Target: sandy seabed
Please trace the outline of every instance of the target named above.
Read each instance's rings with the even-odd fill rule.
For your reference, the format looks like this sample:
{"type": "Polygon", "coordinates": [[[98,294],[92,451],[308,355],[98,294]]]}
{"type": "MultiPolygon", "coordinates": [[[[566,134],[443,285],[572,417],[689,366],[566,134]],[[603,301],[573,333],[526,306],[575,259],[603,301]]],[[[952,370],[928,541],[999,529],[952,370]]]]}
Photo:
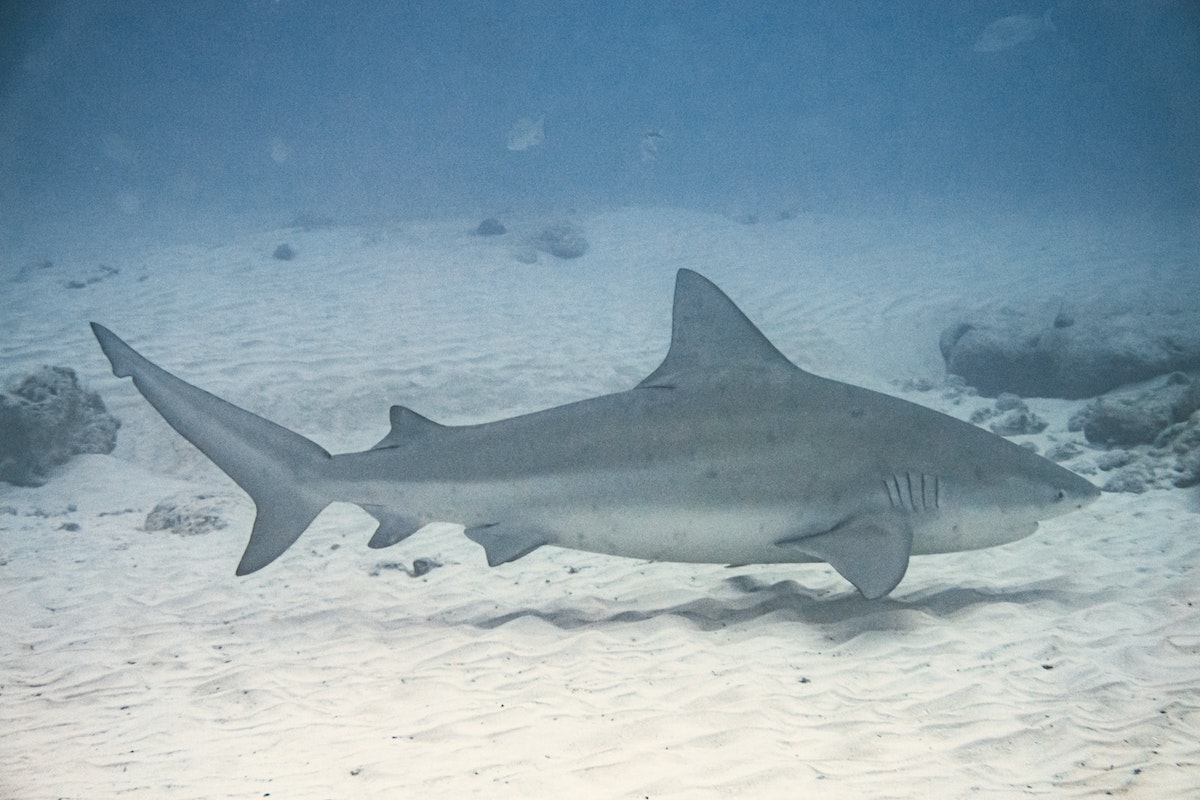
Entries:
{"type": "MultiPolygon", "coordinates": [[[[369,798],[422,797],[725,798],[1195,797],[1200,795],[1200,502],[1196,489],[1110,495],[1015,544],[980,552],[914,558],[902,584],[885,600],[866,601],[825,565],[706,566],[649,563],[549,548],[494,570],[455,525],[435,524],[388,551],[365,548],[374,522],[355,506],[332,505],[277,563],[245,579],[232,574],[254,517],[250,500],[161,421],[127,381],[115,379],[85,323],[96,319],[178,376],[310,437],[334,453],[370,447],[387,431],[387,406],[399,402],[446,424],[485,421],[630,387],[659,363],[668,343],[673,273],[688,266],[717,282],[795,363],[816,373],[896,394],[964,418],[987,400],[902,388],[910,377],[942,381],[937,333],[962,312],[1001,304],[1047,310],[1156,303],[1196,284],[1200,225],[1157,220],[864,218],[810,215],[752,226],[693,211],[629,208],[577,218],[591,246],[584,258],[519,263],[517,237],[475,238],[470,220],[264,232],[214,247],[139,248],[108,267],[82,257],[39,270],[4,264],[0,351],[7,376],[52,363],[75,368],[123,422],[114,454],[75,458],[40,489],[0,485],[0,798],[369,798]],[[219,510],[225,529],[189,537],[144,530],[145,516],[163,497],[202,495],[219,510]],[[403,568],[419,557],[442,565],[416,578],[403,568]],[[285,240],[298,254],[291,262],[270,258],[285,240]]],[[[1067,440],[1066,419],[1079,403],[1028,400],[1052,424],[1033,444],[1067,440]]]]}

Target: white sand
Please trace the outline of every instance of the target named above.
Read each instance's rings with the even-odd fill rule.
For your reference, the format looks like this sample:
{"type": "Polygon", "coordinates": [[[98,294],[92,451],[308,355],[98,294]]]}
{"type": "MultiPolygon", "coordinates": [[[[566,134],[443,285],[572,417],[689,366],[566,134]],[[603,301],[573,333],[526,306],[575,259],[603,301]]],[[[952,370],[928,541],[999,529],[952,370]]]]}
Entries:
{"type": "MultiPolygon", "coordinates": [[[[579,218],[592,247],[581,260],[517,264],[509,241],[468,236],[474,220],[248,236],[216,248],[145,250],[114,264],[121,273],[79,290],[62,287],[98,264],[72,258],[3,286],[0,346],[6,376],[48,363],[75,367],[124,422],[115,453],[75,459],[42,488],[0,488],[0,798],[735,797],[1200,797],[1200,499],[1194,489],[1106,496],[1080,513],[1050,521],[1031,539],[988,551],[914,559],[904,581],[888,599],[868,603],[825,565],[725,567],[654,564],[547,548],[496,570],[454,526],[433,526],[387,552],[366,549],[372,522],[360,509],[335,504],[279,562],[246,579],[233,576],[254,513],[250,501],[159,419],[128,382],[113,378],[85,322],[96,319],[177,375],[307,435],[334,452],[366,448],[386,433],[388,404],[401,402],[444,423],[479,422],[632,386],[665,354],[674,270],[687,265],[715,280],[797,364],[822,374],[898,394],[894,380],[942,377],[936,336],[958,311],[1004,302],[1048,308],[1169,296],[1196,282],[1200,228],[1154,220],[1007,219],[960,222],[806,216],[752,226],[682,210],[630,209],[579,218]],[[177,492],[211,494],[229,522],[223,531],[185,538],[141,529],[149,509],[177,492]],[[419,579],[379,564],[430,556],[444,565],[419,579]],[[291,263],[269,258],[283,240],[300,253],[291,263]]],[[[1066,439],[1065,418],[1078,404],[1030,401],[1053,425],[1035,443],[1066,439]]],[[[932,392],[903,395],[964,417],[984,401],[952,402],[932,392]]]]}

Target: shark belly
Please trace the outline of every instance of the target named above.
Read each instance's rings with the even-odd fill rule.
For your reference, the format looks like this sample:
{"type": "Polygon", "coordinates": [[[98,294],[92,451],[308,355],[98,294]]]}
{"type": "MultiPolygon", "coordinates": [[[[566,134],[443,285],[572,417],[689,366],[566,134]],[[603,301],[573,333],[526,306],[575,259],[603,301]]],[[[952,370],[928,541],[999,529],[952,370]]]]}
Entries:
{"type": "Polygon", "coordinates": [[[577,550],[657,561],[732,564],[817,560],[788,551],[777,544],[794,528],[797,515],[783,508],[702,508],[678,506],[630,506],[600,510],[574,509],[555,516],[554,524],[560,530],[557,545],[577,550]]]}

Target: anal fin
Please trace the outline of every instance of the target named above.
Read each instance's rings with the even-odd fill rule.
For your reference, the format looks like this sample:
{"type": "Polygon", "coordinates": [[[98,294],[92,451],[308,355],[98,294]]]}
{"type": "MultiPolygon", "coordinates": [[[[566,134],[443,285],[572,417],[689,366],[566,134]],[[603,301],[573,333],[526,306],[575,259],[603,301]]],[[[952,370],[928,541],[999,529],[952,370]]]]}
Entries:
{"type": "Polygon", "coordinates": [[[911,525],[900,515],[884,517],[853,518],[826,532],[813,535],[804,535],[778,541],[778,545],[795,549],[829,564],[858,589],[866,599],[877,599],[890,593],[901,581],[907,569],[913,537],[911,525]]]}
{"type": "Polygon", "coordinates": [[[467,528],[465,533],[468,538],[484,547],[489,565],[493,567],[519,559],[541,546],[550,542],[551,536],[536,528],[509,525],[504,523],[493,523],[485,525],[467,528]]]}
{"type": "Polygon", "coordinates": [[[395,513],[386,507],[378,505],[362,505],[361,507],[380,523],[369,542],[368,547],[375,549],[385,548],[406,539],[422,527],[424,523],[420,520],[395,513]]]}

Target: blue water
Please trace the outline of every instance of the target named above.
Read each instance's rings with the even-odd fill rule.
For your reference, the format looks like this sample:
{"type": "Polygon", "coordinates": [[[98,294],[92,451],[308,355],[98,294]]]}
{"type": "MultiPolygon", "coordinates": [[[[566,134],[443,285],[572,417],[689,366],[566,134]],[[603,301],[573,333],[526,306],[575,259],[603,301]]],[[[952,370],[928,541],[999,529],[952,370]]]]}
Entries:
{"type": "Polygon", "coordinates": [[[32,253],[55,236],[160,232],[181,237],[325,216],[334,220],[582,209],[624,204],[663,204],[767,215],[846,209],[964,208],[1190,211],[1200,202],[1200,5],[1191,0],[1107,2],[1064,0],[1052,8],[1053,27],[997,52],[979,53],[971,47],[992,21],[1020,13],[1039,21],[1047,7],[1008,2],[902,0],[802,2],[527,2],[331,2],[312,0],[165,3],[155,0],[0,3],[0,246],[32,253]],[[505,146],[511,126],[521,118],[544,119],[544,141],[523,151],[505,146]]]}

